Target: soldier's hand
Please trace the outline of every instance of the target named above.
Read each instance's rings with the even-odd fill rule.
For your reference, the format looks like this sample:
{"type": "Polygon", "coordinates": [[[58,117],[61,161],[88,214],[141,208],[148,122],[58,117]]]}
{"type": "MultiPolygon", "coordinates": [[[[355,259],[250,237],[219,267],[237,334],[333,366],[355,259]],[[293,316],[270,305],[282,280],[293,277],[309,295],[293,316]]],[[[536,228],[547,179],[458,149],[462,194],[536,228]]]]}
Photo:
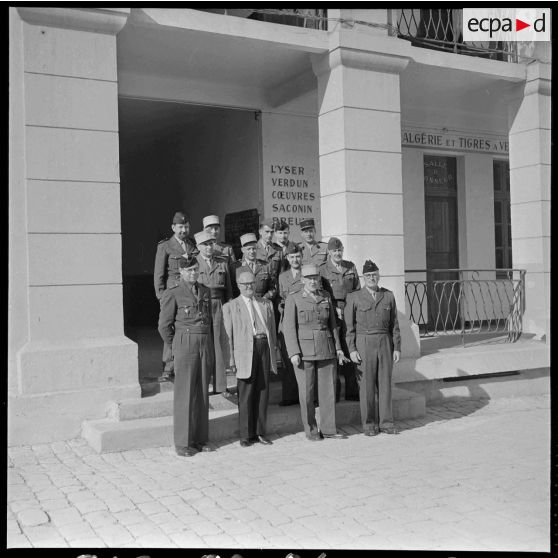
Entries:
{"type": "Polygon", "coordinates": [[[400,351],[394,351],[393,355],[393,359],[394,363],[395,363],[399,362],[400,358],[400,351]]]}
{"type": "Polygon", "coordinates": [[[337,307],[335,309],[338,319],[341,320],[343,319],[343,310],[341,308],[337,307]]]}
{"type": "Polygon", "coordinates": [[[300,366],[301,361],[299,353],[295,355],[293,355],[290,359],[292,364],[296,367],[300,366]]]}
{"type": "Polygon", "coordinates": [[[350,353],[350,358],[352,362],[356,364],[360,364],[362,360],[358,352],[359,351],[354,351],[350,353]]]}
{"type": "Polygon", "coordinates": [[[345,356],[342,350],[338,350],[337,353],[337,357],[339,365],[344,365],[342,364],[347,363],[351,361],[347,358],[345,356]]]}

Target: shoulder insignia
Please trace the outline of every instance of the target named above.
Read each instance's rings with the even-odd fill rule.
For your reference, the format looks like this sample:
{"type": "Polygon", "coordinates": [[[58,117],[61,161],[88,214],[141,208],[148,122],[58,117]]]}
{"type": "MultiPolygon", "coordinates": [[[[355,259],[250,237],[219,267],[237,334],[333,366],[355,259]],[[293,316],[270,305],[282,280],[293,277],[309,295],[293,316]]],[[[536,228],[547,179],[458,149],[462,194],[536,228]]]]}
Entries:
{"type": "Polygon", "coordinates": [[[168,241],[168,239],[169,241],[171,237],[166,237],[168,238],[165,238],[159,241],[158,244],[162,244],[168,241]]]}

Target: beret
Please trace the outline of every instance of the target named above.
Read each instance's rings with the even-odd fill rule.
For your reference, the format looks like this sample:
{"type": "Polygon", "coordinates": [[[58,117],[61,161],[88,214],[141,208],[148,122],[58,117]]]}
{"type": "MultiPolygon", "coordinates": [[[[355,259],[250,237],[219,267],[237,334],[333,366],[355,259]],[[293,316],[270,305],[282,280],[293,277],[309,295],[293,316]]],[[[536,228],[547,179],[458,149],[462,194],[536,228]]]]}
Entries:
{"type": "Polygon", "coordinates": [[[178,267],[181,269],[189,268],[198,265],[198,261],[196,257],[197,256],[190,255],[187,257],[182,257],[178,259],[178,267]]]}
{"type": "Polygon", "coordinates": [[[343,245],[340,239],[336,237],[331,237],[328,242],[327,248],[330,250],[343,249],[343,245]]]}

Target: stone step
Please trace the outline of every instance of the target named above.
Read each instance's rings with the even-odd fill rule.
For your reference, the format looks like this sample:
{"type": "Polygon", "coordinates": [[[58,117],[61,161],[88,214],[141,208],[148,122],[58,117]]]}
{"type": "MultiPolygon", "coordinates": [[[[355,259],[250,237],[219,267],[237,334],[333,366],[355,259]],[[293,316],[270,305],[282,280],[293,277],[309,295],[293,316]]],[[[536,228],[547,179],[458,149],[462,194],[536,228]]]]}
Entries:
{"type": "MultiPolygon", "coordinates": [[[[114,415],[104,419],[85,421],[82,427],[82,436],[97,452],[102,453],[173,445],[173,421],[172,414],[162,415],[153,415],[147,418],[131,418],[140,408],[127,403],[118,411],[129,418],[125,420],[117,420],[114,415]]],[[[209,420],[210,443],[232,438],[238,438],[238,414],[236,405],[228,400],[229,408],[210,409],[209,420]]],[[[284,407],[272,404],[268,408],[267,430],[269,434],[297,432],[303,430],[299,405],[284,407]]],[[[423,395],[398,388],[393,389],[393,410],[395,419],[399,420],[424,416],[425,412],[425,399],[423,395]]],[[[360,425],[360,410],[358,402],[341,400],[336,406],[336,421],[338,426],[350,424],[360,425]]],[[[150,408],[152,412],[163,412],[165,405],[169,405],[168,401],[164,403],[156,403],[150,408]]],[[[141,407],[141,413],[147,412],[147,407],[141,407]]],[[[165,396],[172,403],[167,394],[162,394],[158,397],[165,396]]]]}

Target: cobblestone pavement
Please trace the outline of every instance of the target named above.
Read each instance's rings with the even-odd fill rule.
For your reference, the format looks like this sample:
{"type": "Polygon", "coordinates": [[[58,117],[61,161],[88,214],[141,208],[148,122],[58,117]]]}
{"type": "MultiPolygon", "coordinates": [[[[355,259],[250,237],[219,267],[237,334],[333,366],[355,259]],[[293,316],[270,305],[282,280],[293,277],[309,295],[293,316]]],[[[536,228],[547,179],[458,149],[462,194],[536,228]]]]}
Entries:
{"type": "Polygon", "coordinates": [[[97,455],[82,439],[9,449],[7,547],[146,547],[338,549],[415,549],[529,551],[550,551],[549,506],[550,404],[548,395],[486,401],[459,400],[429,407],[425,418],[400,422],[401,435],[365,437],[354,427],[344,427],[349,439],[308,443],[302,433],[273,437],[274,445],[241,448],[235,440],[219,443],[216,452],[199,454],[191,458],[179,458],[170,447],[97,455]]]}

